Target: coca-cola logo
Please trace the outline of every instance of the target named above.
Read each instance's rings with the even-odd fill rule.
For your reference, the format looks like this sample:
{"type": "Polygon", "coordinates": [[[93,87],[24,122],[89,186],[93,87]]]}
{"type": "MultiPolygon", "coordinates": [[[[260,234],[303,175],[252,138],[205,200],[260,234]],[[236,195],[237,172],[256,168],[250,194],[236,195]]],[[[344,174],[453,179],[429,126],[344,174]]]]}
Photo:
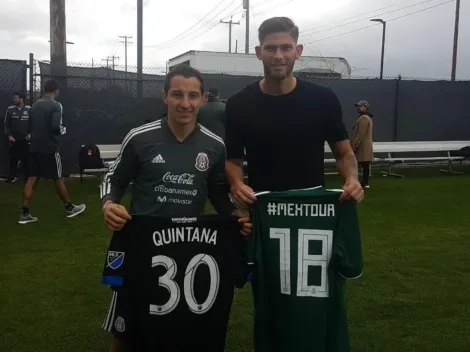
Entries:
{"type": "Polygon", "coordinates": [[[193,185],[194,183],[194,179],[195,175],[193,174],[186,173],[180,174],[173,174],[170,172],[168,172],[164,174],[163,179],[162,177],[163,182],[167,182],[177,184],[189,185],[193,185]]]}

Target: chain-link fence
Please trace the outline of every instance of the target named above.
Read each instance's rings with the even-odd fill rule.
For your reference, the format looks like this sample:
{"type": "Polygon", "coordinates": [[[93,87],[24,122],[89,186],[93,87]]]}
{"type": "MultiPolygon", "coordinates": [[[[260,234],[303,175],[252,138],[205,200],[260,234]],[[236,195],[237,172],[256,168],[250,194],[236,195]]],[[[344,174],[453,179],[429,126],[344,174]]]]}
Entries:
{"type": "MultiPolygon", "coordinates": [[[[135,66],[113,65],[113,61],[108,61],[106,65],[82,64],[69,63],[65,73],[59,76],[51,73],[50,63],[34,61],[31,80],[30,94],[36,99],[40,96],[41,88],[46,80],[55,79],[61,84],[59,100],[64,105],[64,120],[67,127],[67,132],[62,141],[63,164],[65,173],[77,172],[78,168],[78,152],[81,144],[118,144],[129,130],[142,124],[147,120],[159,119],[164,111],[164,104],[161,98],[167,68],[144,67],[140,80],[135,66]]],[[[350,128],[357,115],[353,103],[364,99],[369,101],[374,115],[374,141],[439,140],[470,140],[470,117],[464,104],[470,95],[470,81],[453,82],[433,79],[420,80],[399,77],[383,79],[363,77],[356,77],[345,79],[310,73],[298,73],[305,79],[330,88],[336,93],[342,104],[345,124],[350,128]]],[[[220,90],[221,98],[227,98],[247,85],[261,78],[254,74],[239,72],[226,73],[202,70],[206,87],[216,87],[220,90]]],[[[15,69],[5,69],[9,76],[0,80],[8,82],[5,84],[7,100],[11,100],[11,94],[15,87],[20,88],[25,87],[26,77],[26,62],[14,62],[19,66],[15,69]],[[10,80],[15,82],[9,85],[10,80]]],[[[0,76],[3,73],[0,60],[0,76]]],[[[0,81],[0,87],[4,87],[0,81]]]]}

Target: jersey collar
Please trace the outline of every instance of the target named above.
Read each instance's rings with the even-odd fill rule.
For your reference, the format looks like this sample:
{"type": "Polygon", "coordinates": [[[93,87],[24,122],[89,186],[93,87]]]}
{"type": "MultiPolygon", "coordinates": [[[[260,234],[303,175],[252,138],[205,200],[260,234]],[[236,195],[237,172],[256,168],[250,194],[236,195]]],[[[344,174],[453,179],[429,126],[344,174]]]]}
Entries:
{"type": "Polygon", "coordinates": [[[193,140],[200,130],[200,126],[197,122],[196,125],[193,131],[187,136],[185,140],[181,142],[178,140],[170,129],[168,125],[168,117],[161,118],[162,122],[162,128],[169,137],[173,139],[176,143],[182,144],[186,144],[191,142],[193,140]]]}

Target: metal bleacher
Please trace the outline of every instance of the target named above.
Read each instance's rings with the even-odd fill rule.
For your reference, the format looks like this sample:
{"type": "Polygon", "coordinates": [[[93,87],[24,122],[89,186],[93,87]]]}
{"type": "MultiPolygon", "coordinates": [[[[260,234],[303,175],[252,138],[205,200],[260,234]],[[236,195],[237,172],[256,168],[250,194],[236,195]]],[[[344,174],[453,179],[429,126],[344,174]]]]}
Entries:
{"type": "MultiPolygon", "coordinates": [[[[467,158],[465,156],[451,155],[465,147],[470,147],[470,140],[468,141],[416,141],[394,142],[374,142],[373,147],[375,158],[374,162],[385,162],[389,170],[381,172],[386,176],[400,177],[404,176],[394,172],[394,166],[398,163],[407,164],[420,163],[447,162],[447,168],[440,171],[458,174],[462,172],[456,172],[451,169],[454,162],[460,162],[467,158]]],[[[119,153],[121,146],[120,144],[107,144],[103,145],[97,145],[106,168],[98,169],[84,169],[84,174],[97,173],[106,173],[110,163],[116,159],[119,153]]],[[[336,163],[328,144],[325,142],[325,164],[336,163]]]]}

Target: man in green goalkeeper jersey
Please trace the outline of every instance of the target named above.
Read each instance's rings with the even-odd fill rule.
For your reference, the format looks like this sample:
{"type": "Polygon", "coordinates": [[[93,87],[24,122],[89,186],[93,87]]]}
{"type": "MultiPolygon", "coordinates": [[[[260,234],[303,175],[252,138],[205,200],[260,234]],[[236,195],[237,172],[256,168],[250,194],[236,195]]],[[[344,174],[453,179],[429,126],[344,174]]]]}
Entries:
{"type": "Polygon", "coordinates": [[[253,290],[255,306],[255,352],[349,352],[348,324],[345,304],[343,298],[343,288],[345,280],[359,277],[362,273],[362,254],[360,234],[355,204],[351,202],[342,202],[338,200],[343,190],[327,190],[321,186],[309,189],[294,191],[270,192],[261,192],[257,194],[257,201],[252,210],[255,263],[253,270],[253,290]]]}

